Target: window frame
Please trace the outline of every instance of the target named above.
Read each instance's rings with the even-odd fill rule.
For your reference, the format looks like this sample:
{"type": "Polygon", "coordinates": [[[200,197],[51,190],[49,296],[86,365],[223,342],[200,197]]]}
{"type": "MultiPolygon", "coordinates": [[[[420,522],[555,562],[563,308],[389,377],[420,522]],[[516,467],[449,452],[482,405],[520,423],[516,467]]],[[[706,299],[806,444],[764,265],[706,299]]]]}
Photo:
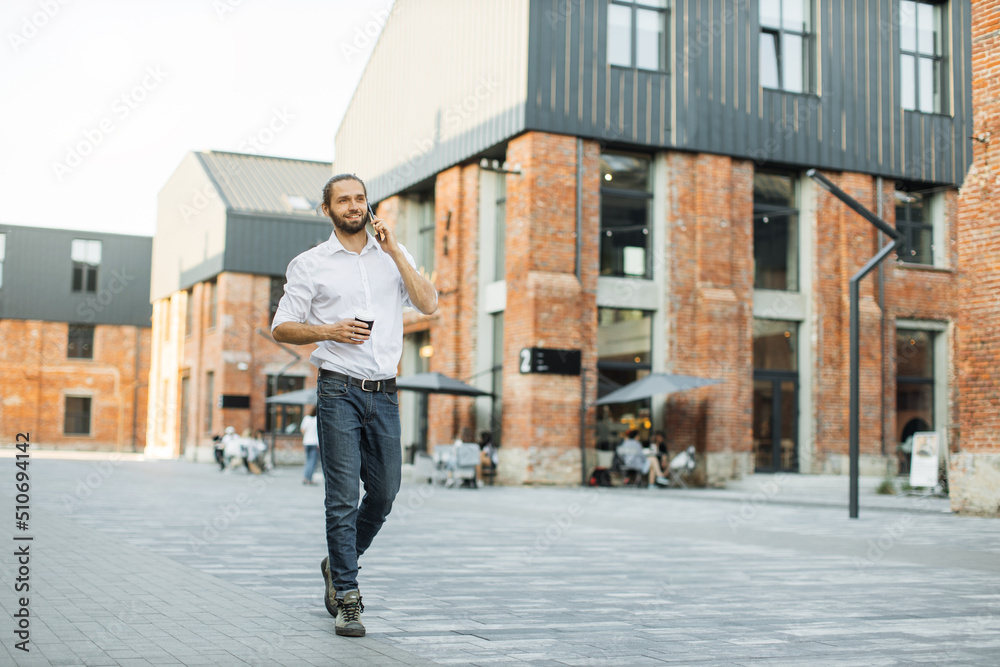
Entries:
{"type": "MultiPolygon", "coordinates": [[[[304,406],[274,403],[268,405],[265,416],[264,432],[269,435],[301,435],[301,423],[304,413],[304,406]],[[295,424],[295,429],[290,431],[285,430],[289,424],[295,424]],[[282,429],[275,430],[276,423],[284,425],[282,429]]],[[[265,378],[266,382],[266,398],[294,391],[305,389],[305,376],[280,375],[282,383],[290,386],[279,389],[276,385],[274,374],[267,374],[265,378]]]]}
{"type": "Polygon", "coordinates": [[[64,411],[63,436],[93,436],[93,397],[88,395],[65,394],[63,402],[64,411]],[[86,431],[69,431],[69,420],[71,415],[69,401],[72,399],[84,401],[87,409],[79,414],[75,411],[72,413],[76,419],[80,419],[85,414],[87,423],[86,427],[86,431]]]}
{"type": "Polygon", "coordinates": [[[931,30],[940,53],[926,54],[920,51],[919,42],[920,29],[918,8],[914,13],[913,19],[916,36],[913,51],[904,50],[902,36],[898,33],[898,67],[900,86],[900,107],[906,111],[928,114],[948,115],[950,111],[950,101],[946,96],[948,88],[945,84],[946,76],[945,65],[948,61],[947,52],[949,45],[945,23],[946,15],[945,8],[950,5],[947,0],[900,0],[896,3],[897,19],[897,32],[902,33],[902,20],[903,2],[912,2],[917,7],[924,5],[930,6],[935,13],[935,25],[931,30]],[[928,111],[920,108],[921,91],[920,60],[928,60],[932,62],[932,72],[936,78],[931,82],[937,89],[932,91],[932,110],[928,111]],[[912,57],[914,64],[914,107],[905,106],[902,86],[904,57],[912,57]]]}
{"type": "Polygon", "coordinates": [[[600,156],[610,155],[644,159],[648,163],[647,188],[644,192],[634,189],[609,187],[605,185],[606,179],[601,175],[599,211],[599,229],[600,237],[611,236],[612,230],[624,231],[621,227],[617,228],[605,227],[604,220],[604,197],[608,196],[625,199],[643,200],[647,203],[645,224],[644,271],[642,275],[624,273],[624,267],[622,273],[605,273],[602,261],[603,253],[603,243],[599,241],[599,262],[598,271],[600,276],[617,278],[647,280],[653,280],[653,262],[652,251],[654,246],[653,229],[654,202],[655,196],[655,158],[650,155],[625,151],[603,150],[600,156]]]}
{"type": "Polygon", "coordinates": [[[71,284],[72,293],[96,294],[98,290],[99,269],[103,258],[103,242],[98,239],[81,239],[72,239],[71,246],[71,259],[72,263],[71,284]],[[78,244],[87,244],[82,246],[84,255],[89,254],[89,250],[96,247],[98,257],[96,263],[83,260],[73,259],[76,248],[81,248],[78,244]]]}
{"type": "Polygon", "coordinates": [[[802,176],[798,172],[767,168],[755,169],[751,183],[752,189],[751,196],[753,216],[753,232],[754,241],[752,249],[754,260],[754,274],[753,279],[754,289],[763,289],[794,293],[800,293],[802,289],[802,271],[801,224],[802,206],[800,185],[802,176]],[[793,249],[795,258],[794,288],[787,288],[791,271],[786,272],[786,289],[780,289],[757,285],[758,271],[756,233],[758,220],[762,220],[767,217],[780,215],[794,217],[795,229],[793,234],[789,234],[787,251],[793,249]],[[756,178],[758,174],[786,177],[791,181],[793,206],[787,207],[781,207],[771,204],[764,204],[756,202],[756,178]]]}
{"type": "MultiPolygon", "coordinates": [[[[779,18],[779,27],[767,26],[761,23],[759,2],[756,16],[758,32],[757,49],[758,63],[757,72],[759,85],[766,90],[773,90],[795,95],[817,95],[816,76],[816,64],[814,19],[815,13],[813,0],[794,0],[802,2],[803,10],[807,15],[808,29],[801,31],[786,28],[779,18]],[[799,36],[802,41],[802,59],[801,68],[803,79],[801,83],[802,90],[790,90],[785,79],[783,46],[786,35],[799,36]],[[761,38],[766,34],[774,38],[778,81],[777,87],[764,84],[761,74],[762,60],[760,56],[761,38]]],[[[784,3],[790,0],[777,0],[779,4],[779,16],[783,16],[784,3]]]]}
{"type": "MultiPolygon", "coordinates": [[[[936,218],[940,208],[934,199],[939,195],[935,187],[920,189],[921,184],[901,181],[897,181],[894,192],[901,192],[907,194],[920,194],[922,199],[922,208],[926,222],[915,221],[907,217],[901,221],[899,215],[899,197],[896,198],[895,211],[895,227],[903,236],[903,246],[896,252],[897,261],[910,265],[919,266],[936,266],[935,251],[935,239],[939,225],[944,223],[936,218]],[[911,259],[912,255],[914,233],[927,230],[930,234],[930,245],[927,251],[929,262],[925,262],[918,259],[911,259]]],[[[905,210],[910,211],[910,202],[906,202],[905,210]]]]}
{"type": "Polygon", "coordinates": [[[606,37],[604,41],[605,51],[605,59],[610,67],[639,70],[647,72],[669,73],[670,36],[672,0],[663,0],[662,5],[656,0],[609,0],[607,12],[605,13],[606,37]],[[638,64],[637,14],[639,10],[656,12],[660,15],[662,28],[659,54],[660,62],[655,70],[638,64]],[[610,13],[614,6],[627,7],[630,11],[629,40],[629,64],[612,63],[610,58],[612,33],[610,29],[610,13]]]}
{"type": "Polygon", "coordinates": [[[67,331],[67,359],[82,360],[94,360],[94,338],[95,326],[87,324],[77,324],[69,323],[67,331]],[[81,342],[79,333],[85,331],[90,333],[81,338],[85,339],[81,342]],[[78,347],[79,354],[74,354],[74,344],[78,347]],[[86,354],[86,348],[89,341],[89,354],[86,354]]]}

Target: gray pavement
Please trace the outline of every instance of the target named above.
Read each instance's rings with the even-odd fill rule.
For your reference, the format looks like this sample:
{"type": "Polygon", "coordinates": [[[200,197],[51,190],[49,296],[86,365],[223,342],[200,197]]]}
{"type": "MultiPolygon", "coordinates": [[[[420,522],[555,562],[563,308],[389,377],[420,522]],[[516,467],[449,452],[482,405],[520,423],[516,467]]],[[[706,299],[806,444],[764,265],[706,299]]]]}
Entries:
{"type": "Polygon", "coordinates": [[[31,462],[31,518],[29,531],[14,530],[14,460],[0,457],[0,537],[14,546],[13,536],[31,535],[30,654],[17,651],[13,613],[19,610],[14,547],[3,548],[0,601],[4,611],[0,665],[397,665],[401,664],[522,665],[1000,665],[1000,521],[949,514],[947,500],[875,496],[876,479],[863,479],[860,519],[848,519],[846,477],[754,476],[723,489],[447,488],[405,483],[390,520],[361,564],[367,638],[338,638],[323,605],[319,563],[325,552],[321,487],[303,487],[297,468],[281,468],[273,475],[220,474],[213,465],[176,462],[49,460],[38,455],[31,462]]]}

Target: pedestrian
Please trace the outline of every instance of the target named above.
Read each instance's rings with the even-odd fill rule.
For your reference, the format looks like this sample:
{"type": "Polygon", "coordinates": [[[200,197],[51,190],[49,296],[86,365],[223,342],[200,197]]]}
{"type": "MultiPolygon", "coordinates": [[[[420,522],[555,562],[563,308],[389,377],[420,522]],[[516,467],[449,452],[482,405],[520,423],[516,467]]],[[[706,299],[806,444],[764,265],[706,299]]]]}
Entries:
{"type": "Polygon", "coordinates": [[[401,481],[401,435],[395,374],[402,353],[403,307],[408,305],[427,315],[437,310],[437,294],[433,284],[420,274],[410,253],[398,243],[394,230],[383,221],[370,215],[365,184],[354,174],[340,174],[331,178],[323,188],[321,210],[334,224],[329,240],[295,257],[288,265],[285,288],[272,323],[272,334],[277,342],[302,345],[317,344],[310,361],[319,368],[317,417],[320,460],[325,481],[326,530],[328,554],[321,564],[325,585],[324,599],[328,612],[335,616],[337,635],[364,636],[365,629],[359,618],[364,609],[358,585],[358,558],[368,549],[389,513],[401,481]],[[366,490],[359,508],[359,477],[366,490]],[[375,236],[365,229],[371,222],[375,236]]]}
{"type": "Polygon", "coordinates": [[[316,406],[310,406],[308,413],[301,421],[300,428],[303,438],[303,444],[305,451],[305,460],[303,485],[315,485],[313,478],[318,459],[318,425],[316,417],[316,406]]]}

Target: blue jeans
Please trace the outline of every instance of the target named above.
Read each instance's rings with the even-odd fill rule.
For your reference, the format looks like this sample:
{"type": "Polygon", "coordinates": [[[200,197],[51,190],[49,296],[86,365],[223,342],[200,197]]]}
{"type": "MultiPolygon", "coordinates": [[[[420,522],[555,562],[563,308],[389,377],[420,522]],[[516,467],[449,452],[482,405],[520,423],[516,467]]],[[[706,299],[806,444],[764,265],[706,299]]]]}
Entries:
{"type": "Polygon", "coordinates": [[[397,393],[369,392],[328,377],[320,377],[318,381],[318,420],[319,448],[325,484],[326,529],[330,568],[335,591],[358,590],[358,559],[368,548],[385,521],[400,486],[401,466],[400,426],[397,393]],[[359,507],[359,478],[363,484],[365,492],[359,507]]]}
{"type": "Polygon", "coordinates": [[[318,445],[305,445],[305,456],[304,479],[311,482],[314,475],[314,473],[318,460],[318,445]]]}

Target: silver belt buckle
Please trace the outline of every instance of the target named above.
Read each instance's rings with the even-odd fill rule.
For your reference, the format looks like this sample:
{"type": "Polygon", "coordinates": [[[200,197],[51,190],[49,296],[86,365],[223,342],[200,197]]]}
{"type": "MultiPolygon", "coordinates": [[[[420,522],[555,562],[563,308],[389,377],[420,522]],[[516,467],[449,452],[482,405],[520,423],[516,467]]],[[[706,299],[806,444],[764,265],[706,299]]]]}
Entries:
{"type": "Polygon", "coordinates": [[[370,392],[375,391],[379,391],[380,387],[381,381],[377,381],[368,379],[363,379],[361,387],[363,391],[370,392]],[[367,388],[366,383],[369,382],[375,382],[375,388],[371,389],[367,388]]]}

